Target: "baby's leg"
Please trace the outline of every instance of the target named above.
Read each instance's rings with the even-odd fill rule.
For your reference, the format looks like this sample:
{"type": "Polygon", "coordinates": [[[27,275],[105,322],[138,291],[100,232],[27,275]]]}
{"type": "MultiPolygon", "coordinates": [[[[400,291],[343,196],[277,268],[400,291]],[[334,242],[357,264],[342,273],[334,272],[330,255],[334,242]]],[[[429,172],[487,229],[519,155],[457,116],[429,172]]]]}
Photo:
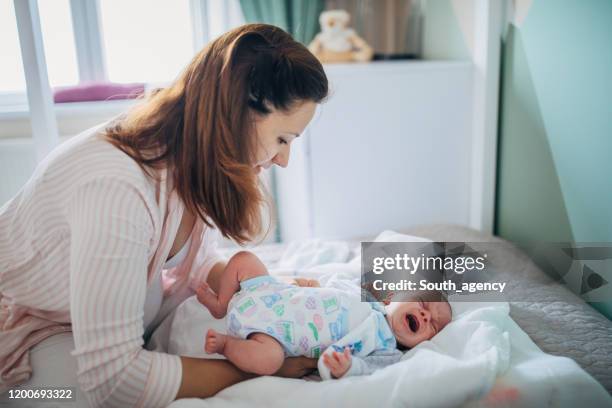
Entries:
{"type": "Polygon", "coordinates": [[[245,340],[219,333],[209,328],[206,337],[205,350],[209,353],[218,353],[222,354],[237,367],[246,372],[262,375],[271,375],[277,372],[281,367],[284,361],[284,351],[279,342],[269,335],[262,333],[256,333],[252,334],[245,340]]]}
{"type": "Polygon", "coordinates": [[[222,275],[218,294],[216,294],[210,289],[208,284],[204,282],[196,291],[198,300],[209,309],[212,315],[217,319],[222,318],[226,315],[227,310],[227,306],[232,296],[239,290],[240,282],[257,276],[268,275],[267,269],[257,256],[247,251],[240,251],[233,256],[228,262],[222,275]]]}

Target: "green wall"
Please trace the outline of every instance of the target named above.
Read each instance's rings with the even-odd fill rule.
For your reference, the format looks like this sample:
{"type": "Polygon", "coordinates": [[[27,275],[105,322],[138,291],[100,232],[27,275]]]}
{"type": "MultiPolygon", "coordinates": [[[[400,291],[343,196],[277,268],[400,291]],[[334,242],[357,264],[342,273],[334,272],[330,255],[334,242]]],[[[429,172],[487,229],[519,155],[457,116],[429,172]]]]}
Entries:
{"type": "MultiPolygon", "coordinates": [[[[612,0],[535,0],[521,28],[511,26],[503,43],[497,202],[496,215],[496,234],[513,241],[612,242],[612,0]]],[[[612,317],[612,297],[609,302],[592,305],[612,317]]],[[[610,269],[605,277],[610,281],[610,269]]],[[[612,268],[612,259],[607,268],[612,268]]]]}
{"type": "Polygon", "coordinates": [[[441,59],[448,60],[469,60],[471,56],[463,35],[456,15],[450,0],[429,0],[424,3],[423,45],[422,56],[424,59],[435,60],[441,59]]]}

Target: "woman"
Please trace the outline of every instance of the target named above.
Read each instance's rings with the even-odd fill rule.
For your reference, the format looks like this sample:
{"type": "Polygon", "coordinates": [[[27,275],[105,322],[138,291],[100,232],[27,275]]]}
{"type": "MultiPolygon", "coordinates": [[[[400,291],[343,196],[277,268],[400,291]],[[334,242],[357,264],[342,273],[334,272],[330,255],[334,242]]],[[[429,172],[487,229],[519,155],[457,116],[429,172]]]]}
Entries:
{"type": "MultiPolygon", "coordinates": [[[[292,143],[312,119],[316,107],[327,95],[328,83],[322,66],[308,50],[277,27],[256,24],[243,26],[223,35],[200,52],[177,80],[107,126],[85,132],[51,152],[17,196],[0,209],[0,367],[2,392],[18,383],[23,388],[76,386],[77,406],[165,406],[176,398],[205,397],[249,377],[227,362],[175,356],[143,349],[143,333],[148,333],[204,280],[215,290],[226,265],[215,252],[214,231],[243,244],[261,233],[260,205],[263,201],[256,173],[274,164],[286,168],[292,143]]],[[[316,365],[312,360],[288,360],[279,374],[297,377],[316,365]]]]}

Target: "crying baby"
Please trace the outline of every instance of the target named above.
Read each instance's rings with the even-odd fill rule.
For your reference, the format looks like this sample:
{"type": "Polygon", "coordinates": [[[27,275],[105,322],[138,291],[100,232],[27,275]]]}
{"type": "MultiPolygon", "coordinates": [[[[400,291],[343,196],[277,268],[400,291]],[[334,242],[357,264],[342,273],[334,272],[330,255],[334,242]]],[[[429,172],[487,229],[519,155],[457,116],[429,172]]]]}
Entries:
{"type": "Polygon", "coordinates": [[[222,276],[218,293],[214,293],[205,282],[197,291],[197,299],[218,319],[226,317],[227,335],[211,329],[206,333],[205,352],[221,354],[243,371],[263,375],[270,375],[278,371],[286,357],[304,356],[318,359],[318,369],[322,378],[327,379],[368,374],[399,361],[403,355],[401,350],[411,348],[435,335],[451,321],[451,306],[440,297],[435,301],[388,302],[363,302],[359,291],[348,291],[333,287],[319,287],[316,281],[298,280],[296,285],[283,282],[269,275],[265,265],[252,253],[243,250],[230,259],[222,276]]]}

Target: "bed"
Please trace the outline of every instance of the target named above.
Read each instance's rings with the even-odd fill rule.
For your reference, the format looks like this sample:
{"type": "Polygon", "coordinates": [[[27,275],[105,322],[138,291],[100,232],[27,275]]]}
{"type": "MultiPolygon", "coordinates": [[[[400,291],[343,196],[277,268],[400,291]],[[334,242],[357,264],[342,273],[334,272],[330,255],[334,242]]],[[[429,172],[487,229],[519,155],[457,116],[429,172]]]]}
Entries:
{"type": "Polygon", "coordinates": [[[430,225],[413,228],[404,232],[413,235],[426,237],[436,241],[499,242],[505,251],[504,260],[510,271],[524,271],[524,275],[531,276],[533,279],[518,281],[525,293],[537,293],[542,300],[538,302],[510,302],[510,315],[529,336],[544,352],[556,355],[570,357],[603,385],[612,394],[612,322],[561,285],[549,285],[543,273],[529,258],[507,241],[462,226],[444,225],[430,225]]]}
{"type": "MultiPolygon", "coordinates": [[[[509,242],[465,227],[452,225],[424,225],[400,231],[404,233],[437,241],[497,242],[507,273],[518,271],[528,278],[516,283],[526,293],[537,293],[540,301],[534,302],[509,302],[509,314],[519,333],[512,337],[513,343],[518,338],[525,342],[526,348],[547,358],[534,365],[524,365],[518,369],[513,367],[512,373],[506,376],[511,383],[513,377],[527,375],[517,383],[535,382],[525,388],[541,389],[537,382],[547,383],[551,391],[532,398],[509,406],[532,406],[536,400],[542,406],[571,406],[581,402],[609,406],[612,387],[612,322],[560,285],[547,282],[543,272],[532,263],[529,258],[509,242]],[[539,372],[540,377],[527,378],[532,374],[521,373],[522,370],[539,372]],[[572,366],[574,362],[568,359],[552,358],[552,356],[568,357],[576,362],[584,371],[572,366]],[[568,375],[562,388],[558,387],[559,378],[568,375]],[[592,398],[588,395],[599,393],[599,388],[605,389],[604,394],[592,398]],[[556,377],[542,377],[547,371],[554,372],[556,377]],[[577,369],[590,375],[575,376],[577,369]],[[565,393],[562,397],[554,394],[565,393]]],[[[206,400],[190,399],[176,401],[170,406],[174,408],[221,406],[228,403],[247,406],[250,402],[270,403],[270,395],[257,400],[264,389],[295,397],[308,396],[315,392],[325,392],[324,386],[307,381],[270,378],[260,378],[228,388],[214,398],[206,400]]],[[[252,249],[272,270],[279,265],[279,260],[288,247],[282,244],[271,244],[252,249]]],[[[412,384],[396,382],[394,390],[384,388],[385,381],[371,386],[367,393],[369,399],[355,399],[352,404],[365,406],[375,398],[383,398],[391,392],[397,392],[397,387],[410,387],[412,384]]],[[[459,393],[456,399],[431,400],[423,405],[448,406],[481,406],[473,397],[462,401],[464,395],[459,393]],[[454,404],[448,401],[461,401],[454,404]]],[[[337,404],[338,400],[318,398],[309,402],[301,401],[306,406],[337,404]]],[[[368,379],[362,378],[345,386],[346,391],[352,386],[360,391],[368,387],[368,379]]],[[[359,240],[348,241],[350,252],[348,259],[358,254],[359,240]]],[[[393,374],[395,379],[403,373],[399,371],[393,374]]],[[[376,379],[376,373],[372,376],[372,385],[376,379]]],[[[424,385],[417,389],[429,389],[424,385]]],[[[428,393],[435,394],[434,387],[428,393]]],[[[421,401],[428,401],[425,395],[421,401]]],[[[404,405],[397,401],[394,405],[404,405]]]]}

